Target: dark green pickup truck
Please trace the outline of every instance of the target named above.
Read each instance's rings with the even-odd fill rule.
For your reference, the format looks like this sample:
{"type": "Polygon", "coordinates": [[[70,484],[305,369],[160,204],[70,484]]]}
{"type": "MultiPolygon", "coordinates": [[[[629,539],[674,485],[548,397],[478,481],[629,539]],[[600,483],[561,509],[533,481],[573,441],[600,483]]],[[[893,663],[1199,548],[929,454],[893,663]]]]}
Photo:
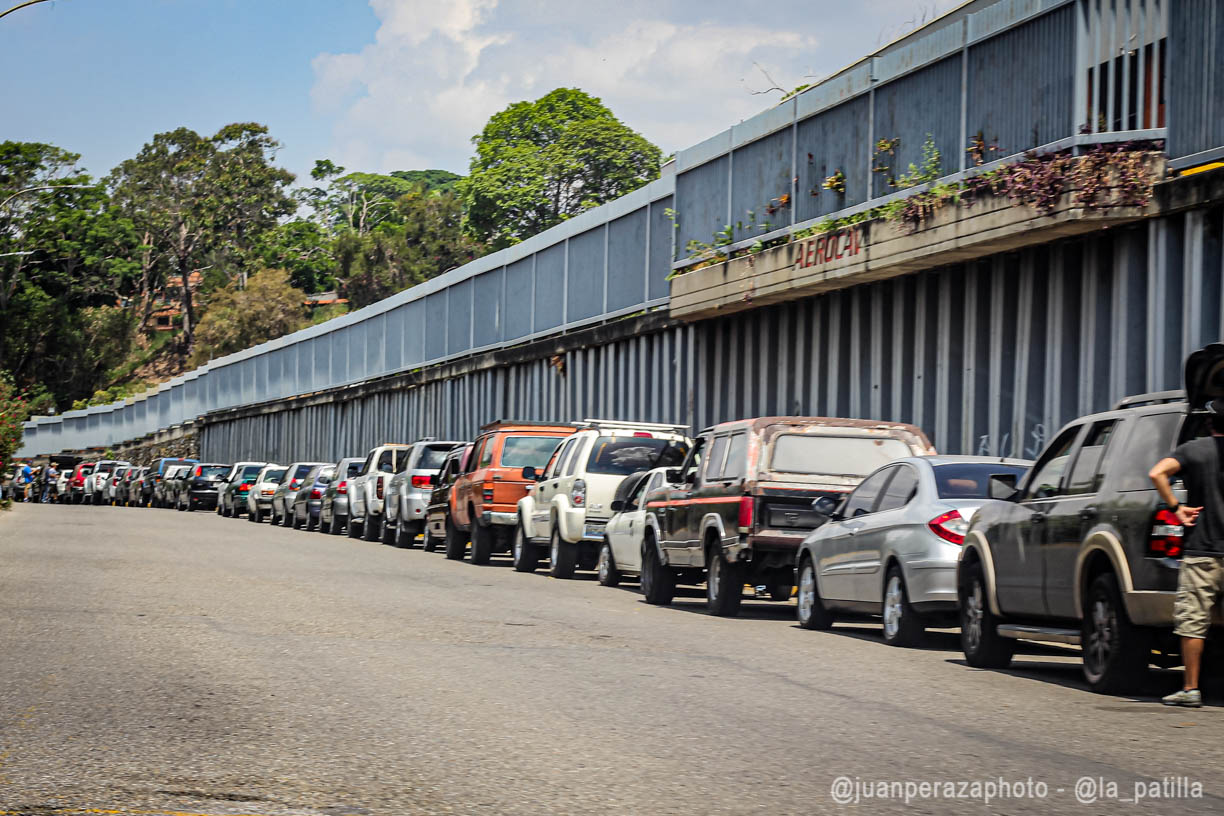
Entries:
{"type": "Polygon", "coordinates": [[[669,472],[669,483],[646,496],[647,512],[642,569],[642,590],[650,604],[670,604],[677,584],[707,584],[707,604],[712,615],[733,616],[738,614],[745,584],[761,587],[771,600],[784,601],[791,597],[796,552],[806,535],[823,521],[811,504],[822,495],[840,499],[877,467],[898,458],[935,452],[922,430],[908,424],[818,417],[768,417],[723,423],[703,430],[682,466],[669,472]]]}

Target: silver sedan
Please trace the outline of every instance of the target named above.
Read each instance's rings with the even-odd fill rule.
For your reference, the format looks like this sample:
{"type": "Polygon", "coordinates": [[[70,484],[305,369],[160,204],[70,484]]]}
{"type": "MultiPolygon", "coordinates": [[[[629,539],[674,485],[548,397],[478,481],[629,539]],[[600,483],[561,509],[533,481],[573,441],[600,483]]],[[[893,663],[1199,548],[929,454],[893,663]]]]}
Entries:
{"type": "Polygon", "coordinates": [[[885,642],[894,645],[918,645],[928,625],[952,625],[957,607],[956,566],[969,521],[983,502],[1008,497],[1031,464],[1025,460],[962,456],[925,456],[899,459],[874,471],[836,507],[831,499],[818,499],[814,506],[828,520],[805,539],[797,556],[798,621],[806,629],[828,629],[839,612],[881,616],[885,642]]]}

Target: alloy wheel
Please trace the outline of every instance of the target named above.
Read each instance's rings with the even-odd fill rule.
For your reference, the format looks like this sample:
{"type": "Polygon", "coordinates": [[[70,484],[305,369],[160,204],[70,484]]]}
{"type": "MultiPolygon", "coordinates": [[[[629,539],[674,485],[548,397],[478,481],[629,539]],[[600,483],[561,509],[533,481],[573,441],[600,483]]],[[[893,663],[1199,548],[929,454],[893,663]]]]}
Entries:
{"type": "Polygon", "coordinates": [[[800,581],[797,600],[798,606],[798,612],[800,620],[807,620],[811,617],[816,600],[816,585],[813,566],[811,561],[805,561],[800,574],[800,581]]]}
{"type": "Polygon", "coordinates": [[[900,628],[903,614],[903,592],[900,577],[894,574],[889,579],[885,594],[883,608],[883,625],[885,636],[891,639],[895,636],[900,628]]]}
{"type": "Polygon", "coordinates": [[[1084,649],[1084,659],[1099,674],[1109,662],[1117,629],[1116,612],[1105,598],[1095,598],[1091,610],[1091,627],[1084,649]]]}
{"type": "Polygon", "coordinates": [[[981,645],[983,629],[984,607],[983,587],[980,581],[975,577],[972,582],[970,593],[966,597],[963,609],[963,619],[962,626],[967,646],[971,650],[975,650],[981,645]]]}

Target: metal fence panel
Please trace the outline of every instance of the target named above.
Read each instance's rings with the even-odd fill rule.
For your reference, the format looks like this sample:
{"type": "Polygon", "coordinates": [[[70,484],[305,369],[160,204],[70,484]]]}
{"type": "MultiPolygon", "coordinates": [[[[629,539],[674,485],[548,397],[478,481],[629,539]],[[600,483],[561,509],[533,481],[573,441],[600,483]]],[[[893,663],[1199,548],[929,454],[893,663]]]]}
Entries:
{"type": "Polygon", "coordinates": [[[529,256],[509,265],[505,268],[505,300],[507,307],[504,316],[505,327],[504,336],[505,341],[513,341],[531,334],[533,330],[532,318],[534,303],[534,257],[529,256]]]}
{"type": "Polygon", "coordinates": [[[565,321],[565,278],[566,248],[564,242],[535,254],[534,320],[533,325],[533,332],[542,332],[559,328],[565,321]]]}
{"type": "Polygon", "coordinates": [[[796,158],[797,191],[795,205],[795,219],[800,222],[858,204],[866,200],[869,185],[868,166],[870,160],[869,135],[870,100],[868,94],[862,96],[800,122],[797,127],[796,158]],[[844,175],[844,193],[824,187],[826,180],[838,174],[844,175]]]}
{"type": "Polygon", "coordinates": [[[789,127],[749,143],[733,152],[731,160],[732,170],[731,212],[730,221],[734,229],[734,239],[738,241],[754,237],[790,223],[791,211],[789,205],[792,190],[793,142],[793,128],[789,127]]]}
{"type": "Polygon", "coordinates": [[[504,267],[498,267],[475,278],[472,311],[473,346],[477,348],[493,345],[503,340],[503,311],[505,307],[504,278],[504,267]]]}
{"type": "Polygon", "coordinates": [[[940,176],[960,170],[961,155],[965,149],[960,136],[961,74],[962,59],[958,54],[876,88],[874,95],[874,142],[889,141],[891,151],[873,151],[873,167],[881,169],[873,173],[874,196],[883,196],[898,189],[895,180],[909,172],[909,167],[922,168],[925,142],[929,137],[940,156],[940,176]]]}
{"type": "Polygon", "coordinates": [[[568,242],[568,252],[566,290],[566,322],[571,323],[592,318],[604,312],[606,249],[607,236],[606,229],[602,226],[573,237],[568,242]]]}
{"type": "Polygon", "coordinates": [[[699,245],[712,245],[717,239],[717,234],[730,223],[729,208],[728,171],[730,157],[725,155],[676,176],[675,206],[678,227],[676,244],[677,260],[692,254],[687,249],[692,241],[699,245]]]}
{"type": "Polygon", "coordinates": [[[1173,160],[1208,152],[1201,160],[1210,160],[1224,153],[1224,101],[1220,98],[1224,91],[1224,80],[1219,75],[1220,60],[1224,60],[1224,5],[1217,0],[1178,0],[1171,4],[1169,13],[1168,69],[1169,123],[1169,155],[1173,160]]]}
{"type": "Polygon", "coordinates": [[[643,208],[610,223],[608,227],[607,278],[607,293],[606,312],[613,312],[642,303],[647,298],[647,259],[643,251],[647,244],[647,209],[643,208]]]}

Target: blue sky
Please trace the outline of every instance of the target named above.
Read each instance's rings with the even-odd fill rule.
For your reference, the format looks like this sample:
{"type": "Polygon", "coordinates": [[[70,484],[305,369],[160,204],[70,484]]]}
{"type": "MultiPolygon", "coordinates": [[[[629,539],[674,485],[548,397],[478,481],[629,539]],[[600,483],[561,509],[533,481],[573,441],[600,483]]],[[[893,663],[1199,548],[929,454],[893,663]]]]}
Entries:
{"type": "Polygon", "coordinates": [[[382,171],[436,167],[465,172],[471,139],[489,116],[510,102],[537,97],[558,86],[575,86],[602,98],[618,116],[668,152],[688,146],[769,105],[778,94],[751,94],[770,86],[758,64],[785,88],[829,74],[955,4],[954,0],[862,0],[858,3],[782,0],[760,5],[716,0],[101,0],[55,0],[0,18],[0,68],[7,79],[1,99],[4,139],[50,142],[83,155],[82,163],[98,176],[137,151],[154,133],[185,125],[206,134],[232,121],[262,121],[284,145],[279,161],[298,175],[307,172],[316,158],[329,157],[354,170],[382,171]]]}

